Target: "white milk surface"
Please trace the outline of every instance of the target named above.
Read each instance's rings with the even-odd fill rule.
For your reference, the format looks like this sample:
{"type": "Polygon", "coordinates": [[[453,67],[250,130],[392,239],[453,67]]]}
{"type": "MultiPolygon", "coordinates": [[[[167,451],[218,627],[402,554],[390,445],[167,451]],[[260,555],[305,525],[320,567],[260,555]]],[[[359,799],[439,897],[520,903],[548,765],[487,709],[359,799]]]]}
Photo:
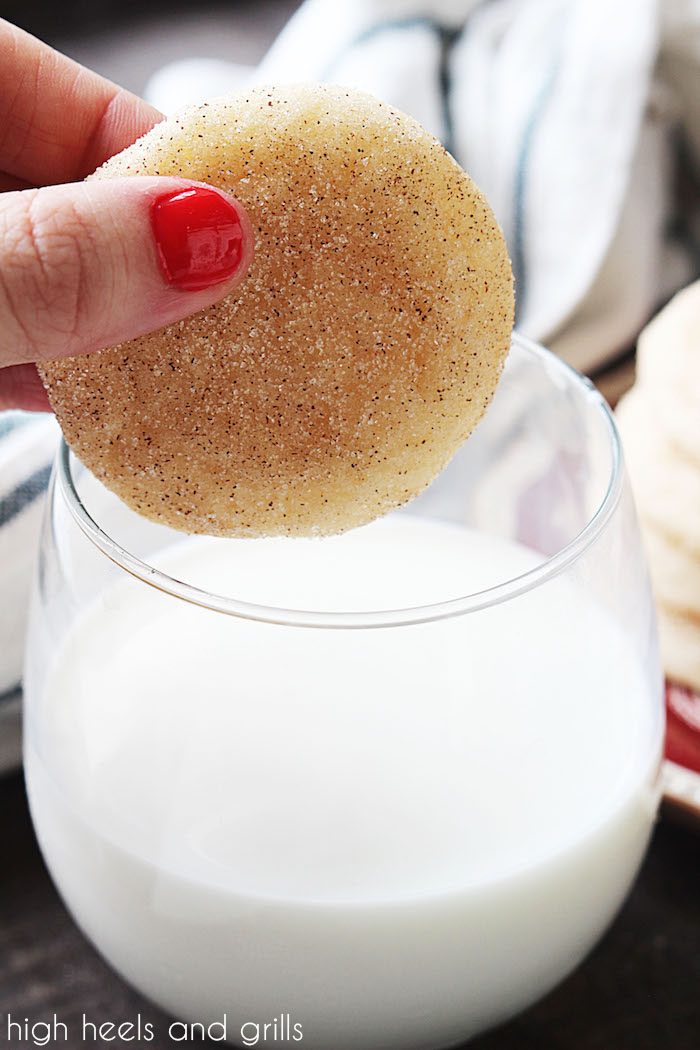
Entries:
{"type": "MultiPolygon", "coordinates": [[[[27,783],[37,831],[53,876],[78,922],[117,970],[166,1009],[190,1021],[226,1021],[228,1038],[241,1043],[240,1026],[289,1015],[289,1024],[257,1045],[291,1044],[325,1050],[434,1047],[453,1043],[509,1015],[547,990],[580,960],[618,908],[642,856],[654,814],[660,715],[630,646],[612,619],[561,577],[525,596],[483,612],[422,625],[372,630],[327,630],[273,626],[202,610],[131,580],[117,583],[77,619],[56,657],[41,695],[30,698],[26,730],[27,783]]],[[[459,528],[402,515],[328,541],[184,541],[159,560],[172,575],[245,600],[298,608],[383,609],[457,597],[526,571],[536,558],[521,547],[459,528]]]]}

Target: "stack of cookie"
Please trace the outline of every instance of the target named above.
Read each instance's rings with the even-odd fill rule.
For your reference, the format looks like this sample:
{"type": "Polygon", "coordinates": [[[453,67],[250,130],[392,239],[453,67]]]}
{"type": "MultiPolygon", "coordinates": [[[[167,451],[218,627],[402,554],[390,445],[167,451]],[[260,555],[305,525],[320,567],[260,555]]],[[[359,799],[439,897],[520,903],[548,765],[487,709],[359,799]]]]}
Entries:
{"type": "Polygon", "coordinates": [[[662,656],[668,678],[700,690],[700,281],[680,292],[643,331],[638,344],[637,383],[618,405],[617,417],[643,531],[657,603],[662,656]]]}

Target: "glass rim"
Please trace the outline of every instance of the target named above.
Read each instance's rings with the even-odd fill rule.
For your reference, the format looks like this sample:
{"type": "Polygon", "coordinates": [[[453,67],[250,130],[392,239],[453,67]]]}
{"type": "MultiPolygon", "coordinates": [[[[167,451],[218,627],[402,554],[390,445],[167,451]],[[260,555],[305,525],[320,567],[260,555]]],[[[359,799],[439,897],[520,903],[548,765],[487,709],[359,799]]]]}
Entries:
{"type": "Polygon", "coordinates": [[[522,574],[473,593],[439,602],[402,608],[350,612],[295,609],[257,604],[210,592],[178,579],[137,557],[114,540],[94,519],[85,506],[77,490],[71,468],[71,450],[62,436],[57,459],[57,473],[63,496],[74,519],[87,538],[111,561],[131,576],[164,593],[199,607],[238,618],[284,626],[345,629],[360,629],[407,626],[436,621],[483,610],[516,598],[546,583],[580,559],[602,533],[616,508],[622,488],[622,456],[620,440],[610,407],[591,381],[549,350],[514,332],[511,343],[548,367],[558,371],[600,414],[606,426],[611,454],[611,466],[607,484],[601,501],[577,535],[555,553],[522,574]]]}

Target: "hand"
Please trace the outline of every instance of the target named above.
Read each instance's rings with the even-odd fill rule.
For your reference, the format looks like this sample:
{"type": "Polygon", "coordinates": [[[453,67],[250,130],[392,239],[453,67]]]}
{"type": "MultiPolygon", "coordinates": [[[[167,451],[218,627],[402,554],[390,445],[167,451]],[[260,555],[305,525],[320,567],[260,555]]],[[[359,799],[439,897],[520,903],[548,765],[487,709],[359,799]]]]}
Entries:
{"type": "Polygon", "coordinates": [[[90,172],[162,119],[162,115],[137,98],[63,56],[0,19],[0,353],[0,408],[50,409],[35,366],[36,361],[102,349],[188,316],[221,299],[243,277],[252,255],[252,231],[242,207],[220,191],[181,179],[140,177],[80,182],[90,172]]]}

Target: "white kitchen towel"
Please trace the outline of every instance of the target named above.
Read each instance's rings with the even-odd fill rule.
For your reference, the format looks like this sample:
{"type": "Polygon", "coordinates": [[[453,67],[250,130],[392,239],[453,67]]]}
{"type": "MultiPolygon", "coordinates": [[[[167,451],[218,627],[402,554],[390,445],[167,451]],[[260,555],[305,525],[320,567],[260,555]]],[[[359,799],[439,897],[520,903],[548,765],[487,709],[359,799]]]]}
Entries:
{"type": "Polygon", "coordinates": [[[362,88],[414,115],[444,142],[489,197],[508,241],[516,277],[517,325],[524,334],[543,342],[584,371],[596,370],[632,344],[638,331],[657,306],[700,272],[700,197],[695,176],[700,165],[700,0],[442,0],[306,0],[256,70],[221,64],[178,63],[153,77],[147,92],[152,103],[167,112],[212,94],[253,84],[319,79],[362,88]]]}

